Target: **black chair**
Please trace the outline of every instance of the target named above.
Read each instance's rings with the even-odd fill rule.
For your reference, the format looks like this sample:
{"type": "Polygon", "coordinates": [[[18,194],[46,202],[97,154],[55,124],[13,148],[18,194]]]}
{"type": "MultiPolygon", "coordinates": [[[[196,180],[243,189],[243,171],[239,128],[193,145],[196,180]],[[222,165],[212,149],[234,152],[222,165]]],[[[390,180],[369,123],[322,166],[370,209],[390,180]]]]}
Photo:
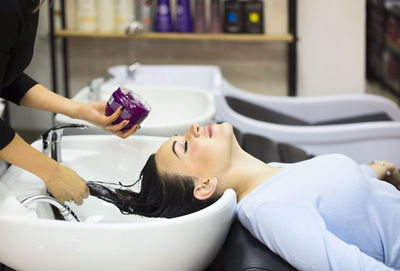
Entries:
{"type": "MultiPolygon", "coordinates": [[[[232,225],[222,249],[206,271],[218,271],[222,270],[231,271],[254,271],[258,270],[279,271],[290,271],[297,270],[273,252],[267,247],[257,240],[242,226],[238,220],[235,220],[232,225]]],[[[242,134],[236,128],[234,130],[235,135],[244,150],[259,159],[265,162],[279,162],[292,163],[302,161],[314,157],[295,146],[283,143],[277,143],[265,137],[249,134],[242,134]]]]}

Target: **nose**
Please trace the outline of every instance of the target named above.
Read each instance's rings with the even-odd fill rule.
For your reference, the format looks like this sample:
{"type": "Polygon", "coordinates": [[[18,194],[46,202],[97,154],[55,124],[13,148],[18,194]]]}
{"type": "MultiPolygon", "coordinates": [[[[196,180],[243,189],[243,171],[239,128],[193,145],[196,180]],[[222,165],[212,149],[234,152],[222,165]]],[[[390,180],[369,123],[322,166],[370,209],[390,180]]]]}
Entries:
{"type": "Polygon", "coordinates": [[[187,132],[186,135],[189,136],[199,137],[200,135],[200,126],[196,123],[195,122],[187,132]]]}

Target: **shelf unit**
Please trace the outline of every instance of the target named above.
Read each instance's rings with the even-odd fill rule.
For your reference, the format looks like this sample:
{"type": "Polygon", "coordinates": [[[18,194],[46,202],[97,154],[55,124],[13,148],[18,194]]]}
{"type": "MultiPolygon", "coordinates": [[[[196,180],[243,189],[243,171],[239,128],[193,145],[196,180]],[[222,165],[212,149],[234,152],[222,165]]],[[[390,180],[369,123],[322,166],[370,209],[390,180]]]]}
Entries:
{"type": "Polygon", "coordinates": [[[212,33],[164,33],[152,32],[140,33],[133,35],[129,35],[121,33],[111,32],[107,33],[72,31],[66,29],[65,0],[59,0],[61,9],[60,18],[61,16],[61,29],[56,31],[54,25],[55,25],[54,18],[55,12],[52,6],[49,10],[49,26],[50,46],[52,89],[57,91],[59,82],[57,81],[58,67],[56,53],[56,39],[61,39],[62,60],[62,78],[66,97],[70,97],[69,86],[68,40],[72,38],[86,38],[133,39],[160,40],[191,41],[231,42],[282,42],[288,44],[287,51],[287,60],[288,74],[287,78],[288,86],[287,96],[296,96],[297,78],[297,72],[296,68],[297,64],[297,11],[296,0],[288,0],[288,33],[276,34],[238,34],[220,33],[216,34],[212,33]]]}
{"type": "Polygon", "coordinates": [[[138,33],[134,35],[128,35],[116,32],[88,32],[64,30],[59,30],[55,32],[55,37],[70,38],[78,38],[82,37],[89,38],[108,38],[115,39],[113,38],[128,39],[132,38],[135,39],[160,40],[195,40],[222,41],[245,42],[292,42],[294,37],[290,34],[227,34],[197,33],[175,33],[177,32],[165,33],[150,32],[144,33],[138,33]]]}
{"type": "Polygon", "coordinates": [[[367,78],[378,82],[392,93],[400,102],[400,37],[394,40],[390,33],[394,28],[400,31],[400,10],[390,9],[385,8],[383,0],[376,1],[369,0],[367,3],[367,57],[366,55],[367,63],[366,68],[367,78]]]}

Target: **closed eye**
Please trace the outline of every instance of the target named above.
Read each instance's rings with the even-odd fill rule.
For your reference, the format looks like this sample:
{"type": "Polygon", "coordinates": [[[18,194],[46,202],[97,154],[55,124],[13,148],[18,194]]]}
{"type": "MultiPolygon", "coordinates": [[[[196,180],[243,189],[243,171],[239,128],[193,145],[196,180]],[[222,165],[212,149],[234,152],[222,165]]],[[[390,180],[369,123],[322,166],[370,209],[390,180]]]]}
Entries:
{"type": "Polygon", "coordinates": [[[186,142],[185,140],[184,150],[185,154],[187,152],[188,144],[187,140],[186,142]]]}

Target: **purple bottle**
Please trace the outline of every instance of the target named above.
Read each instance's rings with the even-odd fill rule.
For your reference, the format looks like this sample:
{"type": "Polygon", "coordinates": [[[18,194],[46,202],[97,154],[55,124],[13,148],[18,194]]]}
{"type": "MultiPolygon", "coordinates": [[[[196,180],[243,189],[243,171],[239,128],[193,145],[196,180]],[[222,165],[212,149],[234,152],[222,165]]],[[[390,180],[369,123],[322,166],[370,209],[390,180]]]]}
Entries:
{"type": "Polygon", "coordinates": [[[121,114],[118,118],[113,124],[117,124],[125,120],[129,120],[129,122],[122,130],[124,131],[130,129],[133,125],[142,123],[143,121],[148,115],[151,109],[148,103],[138,94],[133,92],[128,89],[121,87],[119,87],[110,97],[107,103],[106,110],[106,115],[109,116],[113,114],[120,106],[125,106],[121,114]]]}
{"type": "Polygon", "coordinates": [[[190,0],[179,0],[177,1],[176,18],[176,31],[179,32],[192,32],[192,20],[190,10],[190,0]]]}
{"type": "Polygon", "coordinates": [[[155,24],[155,31],[162,32],[170,32],[173,30],[170,9],[170,5],[169,0],[158,0],[157,6],[157,10],[155,24]]]}

